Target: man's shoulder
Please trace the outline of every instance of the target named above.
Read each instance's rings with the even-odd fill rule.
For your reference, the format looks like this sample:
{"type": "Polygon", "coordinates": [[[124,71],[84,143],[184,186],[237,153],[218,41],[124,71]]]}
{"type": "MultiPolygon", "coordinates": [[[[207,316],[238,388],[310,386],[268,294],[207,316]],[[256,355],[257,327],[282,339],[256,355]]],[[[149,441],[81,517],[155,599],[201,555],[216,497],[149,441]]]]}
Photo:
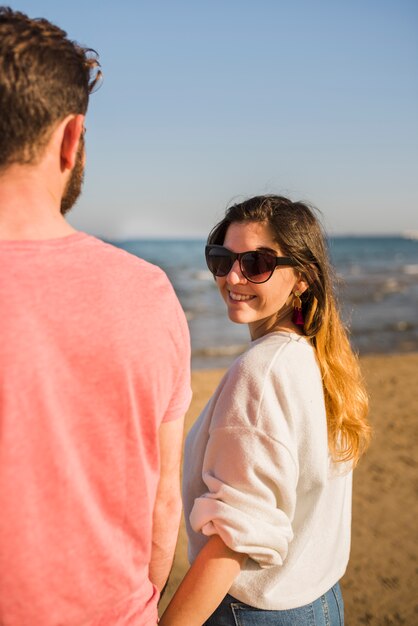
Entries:
{"type": "Polygon", "coordinates": [[[86,239],[86,253],[89,258],[89,267],[97,273],[101,273],[106,276],[111,280],[116,280],[120,285],[130,283],[134,288],[135,284],[139,288],[146,288],[148,293],[162,290],[168,294],[173,293],[173,288],[164,270],[140,257],[110,242],[89,235],[86,239]]]}
{"type": "Polygon", "coordinates": [[[141,271],[156,277],[165,275],[164,271],[159,267],[132,253],[118,246],[113,243],[97,237],[90,235],[86,238],[86,242],[90,249],[92,254],[97,256],[98,260],[103,259],[115,265],[119,265],[133,271],[141,271]]]}

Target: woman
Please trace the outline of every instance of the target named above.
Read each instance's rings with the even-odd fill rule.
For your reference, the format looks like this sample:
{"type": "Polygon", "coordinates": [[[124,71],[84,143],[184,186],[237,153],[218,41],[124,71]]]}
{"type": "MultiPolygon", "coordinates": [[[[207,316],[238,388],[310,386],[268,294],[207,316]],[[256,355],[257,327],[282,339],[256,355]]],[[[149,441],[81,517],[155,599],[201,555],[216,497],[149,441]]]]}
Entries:
{"type": "Polygon", "coordinates": [[[307,205],[278,196],[255,197],[230,208],[221,222],[209,233],[206,258],[232,322],[248,324],[252,341],[249,349],[232,364],[189,434],[186,445],[184,467],[184,501],[191,567],[161,620],[162,626],[221,626],[253,624],[339,626],[344,623],[342,598],[338,582],[345,571],[349,555],[350,537],[352,469],[367,446],[371,432],[366,417],[368,404],[358,365],[337,310],[323,232],[313,212],[307,205]]]}

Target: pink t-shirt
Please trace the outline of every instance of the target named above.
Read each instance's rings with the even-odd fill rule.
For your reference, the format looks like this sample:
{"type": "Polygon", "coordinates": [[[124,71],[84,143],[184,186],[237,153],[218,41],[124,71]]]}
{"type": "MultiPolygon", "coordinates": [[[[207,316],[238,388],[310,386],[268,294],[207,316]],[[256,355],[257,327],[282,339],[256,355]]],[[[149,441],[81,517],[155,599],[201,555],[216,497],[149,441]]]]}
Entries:
{"type": "Polygon", "coordinates": [[[149,580],[148,569],[151,551],[152,515],[159,474],[158,430],[161,423],[183,416],[190,401],[190,345],[186,320],[170,283],[161,269],[82,232],[64,238],[42,241],[0,242],[0,624],[7,626],[146,626],[156,623],[158,593],[149,580]]]}

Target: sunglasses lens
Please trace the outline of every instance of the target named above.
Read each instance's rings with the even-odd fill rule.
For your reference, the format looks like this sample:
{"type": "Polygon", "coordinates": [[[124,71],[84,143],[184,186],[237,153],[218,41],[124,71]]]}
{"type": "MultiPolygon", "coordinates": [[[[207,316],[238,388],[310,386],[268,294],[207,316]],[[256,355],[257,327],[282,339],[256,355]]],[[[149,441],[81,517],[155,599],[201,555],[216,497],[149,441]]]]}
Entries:
{"type": "Polygon", "coordinates": [[[226,276],[229,272],[233,264],[233,259],[231,258],[231,254],[227,249],[223,249],[219,247],[220,248],[208,248],[206,252],[206,259],[209,270],[216,276],[221,277],[226,276]]]}
{"type": "Polygon", "coordinates": [[[267,281],[271,276],[276,266],[276,257],[267,253],[255,251],[248,252],[238,255],[232,252],[228,249],[218,245],[208,246],[206,248],[206,259],[209,270],[217,277],[224,277],[229,273],[237,257],[240,258],[240,267],[244,277],[254,283],[261,283],[267,281]]]}
{"type": "Polygon", "coordinates": [[[268,254],[257,252],[248,252],[243,255],[241,261],[241,265],[244,276],[254,282],[265,282],[271,275],[276,265],[276,261],[274,256],[268,254]]]}

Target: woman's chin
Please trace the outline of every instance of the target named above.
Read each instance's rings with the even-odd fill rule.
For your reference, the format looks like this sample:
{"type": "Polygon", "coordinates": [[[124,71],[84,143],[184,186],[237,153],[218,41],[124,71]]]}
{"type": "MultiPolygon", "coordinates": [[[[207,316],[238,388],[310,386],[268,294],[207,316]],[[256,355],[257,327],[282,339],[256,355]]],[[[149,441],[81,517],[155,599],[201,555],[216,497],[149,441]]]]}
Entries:
{"type": "Polygon", "coordinates": [[[241,311],[232,310],[228,307],[228,316],[231,321],[238,324],[249,324],[252,320],[250,315],[241,311]]]}

